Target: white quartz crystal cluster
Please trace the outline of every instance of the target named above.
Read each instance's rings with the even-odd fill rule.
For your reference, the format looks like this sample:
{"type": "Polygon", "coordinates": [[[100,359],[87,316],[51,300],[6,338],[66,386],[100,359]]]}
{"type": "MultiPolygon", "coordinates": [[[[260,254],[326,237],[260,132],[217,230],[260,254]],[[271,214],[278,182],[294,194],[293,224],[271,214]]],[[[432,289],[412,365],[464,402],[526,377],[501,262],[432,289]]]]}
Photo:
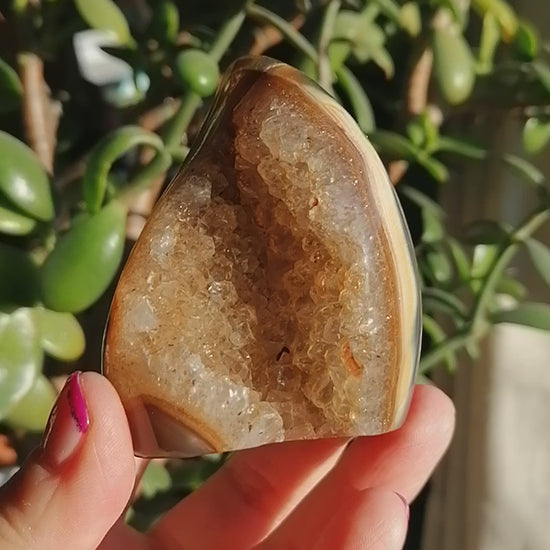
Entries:
{"type": "MultiPolygon", "coordinates": [[[[121,394],[134,431],[155,441],[142,454],[170,452],[170,431],[162,426],[177,426],[172,439],[185,438],[185,432],[204,442],[200,452],[244,448],[282,440],[381,433],[400,422],[411,386],[418,345],[418,292],[409,238],[397,203],[376,153],[332,100],[304,84],[292,69],[272,62],[259,71],[248,88],[229,95],[216,112],[220,118],[156,207],[124,270],[116,292],[106,339],[105,370],[121,394]]],[[[200,450],[173,444],[174,453],[196,455],[200,450]]]]}

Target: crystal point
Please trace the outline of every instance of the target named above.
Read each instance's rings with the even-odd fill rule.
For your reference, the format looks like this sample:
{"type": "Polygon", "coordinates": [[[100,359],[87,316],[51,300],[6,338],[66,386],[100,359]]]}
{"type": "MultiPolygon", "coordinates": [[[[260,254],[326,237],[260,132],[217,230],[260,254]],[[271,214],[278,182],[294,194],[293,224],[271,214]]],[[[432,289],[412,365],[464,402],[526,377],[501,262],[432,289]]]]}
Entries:
{"type": "Polygon", "coordinates": [[[268,58],[244,58],[234,63],[225,77],[202,130],[185,163],[155,207],[124,268],[114,296],[105,340],[104,372],[119,392],[130,421],[136,454],[143,456],[190,456],[245,448],[286,440],[379,434],[398,427],[406,414],[416,367],[420,339],[419,290],[410,237],[400,208],[380,159],[352,119],[336,102],[295,69],[268,58]]]}

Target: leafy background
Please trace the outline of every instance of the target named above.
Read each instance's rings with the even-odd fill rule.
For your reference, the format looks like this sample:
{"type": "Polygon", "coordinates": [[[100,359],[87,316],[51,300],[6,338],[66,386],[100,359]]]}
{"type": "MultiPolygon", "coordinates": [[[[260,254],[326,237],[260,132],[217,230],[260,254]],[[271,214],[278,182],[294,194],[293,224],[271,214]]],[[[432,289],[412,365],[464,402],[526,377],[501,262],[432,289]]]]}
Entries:
{"type": "MultiPolygon", "coordinates": [[[[0,460],[5,478],[38,441],[58,388],[72,369],[99,369],[102,333],[117,272],[163,187],[183,160],[207,110],[221,71],[239,55],[264,53],[293,64],[313,78],[349,110],[380,153],[403,204],[413,234],[422,283],[424,340],[418,378],[430,377],[435,368],[456,369],[458,353],[477,357],[479,345],[495,323],[512,322],[550,331],[550,304],[531,301],[529,288],[514,276],[513,263],[519,253],[528,255],[543,281],[550,286],[550,248],[537,238],[537,231],[550,218],[549,184],[534,162],[550,142],[550,45],[540,40],[536,22],[524,20],[505,0],[299,0],[251,2],[111,0],[1,0],[0,5],[0,460]],[[515,226],[498,219],[481,219],[452,231],[438,199],[444,186],[459,186],[464,167],[498,161],[531,200],[532,207],[515,226]],[[520,122],[522,150],[496,155],[477,129],[506,112],[520,122]],[[106,76],[83,61],[79,42],[86,30],[101,38],[104,52],[121,61],[117,70],[106,76]]],[[[218,455],[198,460],[173,462],[153,461],[147,469],[127,519],[141,529],[150,525],[166,508],[200,485],[226,458],[218,455]]]]}

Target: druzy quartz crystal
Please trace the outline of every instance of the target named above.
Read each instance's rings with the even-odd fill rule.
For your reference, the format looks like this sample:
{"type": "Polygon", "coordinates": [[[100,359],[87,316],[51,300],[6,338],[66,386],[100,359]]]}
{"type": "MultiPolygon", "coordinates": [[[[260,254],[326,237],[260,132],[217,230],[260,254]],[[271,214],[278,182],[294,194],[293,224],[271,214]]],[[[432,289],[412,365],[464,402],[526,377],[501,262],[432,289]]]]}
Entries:
{"type": "Polygon", "coordinates": [[[244,58],[234,63],[224,78],[206,121],[186,161],[157,204],[127,262],[116,288],[105,338],[104,372],[118,390],[127,412],[138,456],[194,456],[289,440],[379,434],[398,427],[406,414],[417,362],[420,336],[418,284],[410,237],[395,194],[376,152],[343,108],[297,70],[268,58],[244,58]]]}

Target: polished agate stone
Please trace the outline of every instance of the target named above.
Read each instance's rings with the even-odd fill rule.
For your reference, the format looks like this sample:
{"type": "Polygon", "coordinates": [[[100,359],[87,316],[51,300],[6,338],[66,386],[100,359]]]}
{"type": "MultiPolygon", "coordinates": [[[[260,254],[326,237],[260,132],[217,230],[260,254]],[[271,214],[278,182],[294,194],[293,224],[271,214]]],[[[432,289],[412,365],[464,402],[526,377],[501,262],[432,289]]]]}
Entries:
{"type": "Polygon", "coordinates": [[[234,63],[224,79],[203,128],[183,166],[157,204],[127,262],[115,292],[105,339],[104,372],[118,391],[126,409],[138,456],[187,456],[247,448],[280,441],[383,433],[399,426],[406,413],[417,362],[420,336],[418,284],[410,237],[394,192],[376,152],[344,109],[297,70],[268,58],[244,58],[234,63]]]}

